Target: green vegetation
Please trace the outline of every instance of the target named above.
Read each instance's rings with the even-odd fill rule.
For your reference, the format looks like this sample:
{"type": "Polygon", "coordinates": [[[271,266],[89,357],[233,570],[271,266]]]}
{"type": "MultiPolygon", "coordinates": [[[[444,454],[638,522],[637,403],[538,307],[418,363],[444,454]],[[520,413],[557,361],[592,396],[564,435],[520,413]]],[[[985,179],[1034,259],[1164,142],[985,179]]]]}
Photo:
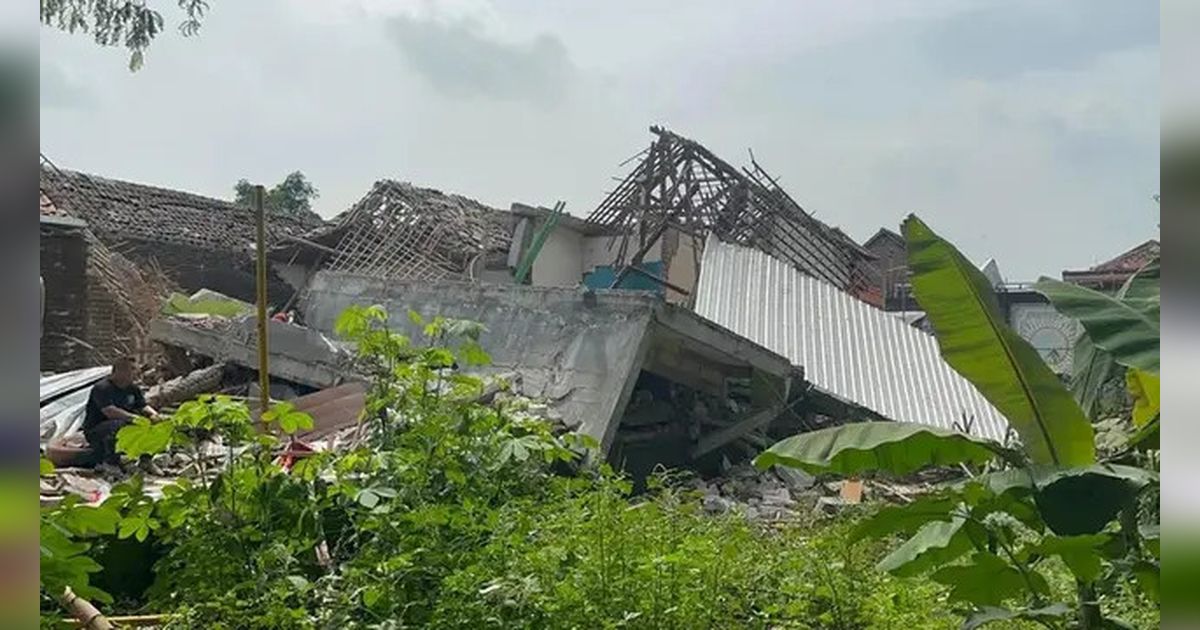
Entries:
{"type": "MultiPolygon", "coordinates": [[[[143,2],[130,2],[126,0],[40,0],[40,16],[42,23],[69,33],[90,33],[96,43],[102,46],[124,46],[131,52],[129,67],[132,72],[142,68],[145,52],[152,40],[164,29],[164,20],[160,12],[143,2]]],[[[209,7],[207,0],[177,0],[177,6],[184,16],[177,27],[183,36],[192,36],[199,32],[201,21],[209,7]]]]}
{"type": "MultiPolygon", "coordinates": [[[[739,514],[706,515],[682,473],[664,471],[650,480],[648,492],[633,496],[628,480],[585,457],[595,443],[530,416],[527,400],[504,394],[483,405],[485,383],[456,369],[490,362],[478,341],[487,332],[474,322],[407,315],[424,333],[415,341],[388,328],[388,313],[379,306],[350,308],[337,322],[337,333],[356,344],[361,369],[371,379],[358,447],[303,457],[287,468],[277,457],[287,435],[310,427],[312,420],[285,403],[276,406],[257,424],[244,404],[216,395],[193,400],[159,423],[141,420],[118,433],[118,449],[129,458],[171,450],[190,455],[198,475],[170,484],[153,500],[138,476],[118,486],[95,508],[72,498],[41,511],[42,623],[51,627],[63,614],[57,600],[67,586],[112,613],[164,614],[167,628],[832,628],[1074,627],[1112,627],[1118,617],[1136,627],[1157,626],[1158,547],[1153,456],[1144,452],[1146,427],[1157,426],[1156,382],[1146,363],[1130,378],[1139,396],[1136,427],[1129,419],[1100,433],[1117,433],[1116,448],[1095,448],[1092,427],[1067,390],[990,314],[988,298],[953,248],[912,218],[904,230],[912,245],[917,293],[938,331],[946,357],[1012,417],[1022,443],[1014,447],[954,432],[906,424],[860,423],[784,439],[756,462],[851,476],[877,470],[903,474],[930,466],[964,466],[973,476],[906,505],[849,508],[834,517],[811,515],[780,526],[754,522],[739,514]],[[144,548],[154,571],[143,589],[118,578],[120,550],[144,548]],[[226,456],[216,471],[202,455],[201,444],[216,436],[226,456]]],[[[1147,345],[1095,341],[1115,363],[1126,366],[1128,346],[1144,359],[1147,345]]]]}
{"type": "MultiPolygon", "coordinates": [[[[320,217],[312,209],[312,201],[319,197],[319,192],[301,171],[294,171],[286,176],[281,182],[272,187],[267,187],[264,194],[264,206],[267,212],[271,214],[301,218],[307,218],[320,221],[320,217]]],[[[250,207],[253,202],[253,193],[255,186],[246,179],[241,179],[234,186],[235,197],[234,204],[250,207]]]]}
{"type": "Polygon", "coordinates": [[[1117,298],[1044,278],[1037,286],[1063,314],[1079,319],[1086,331],[1085,351],[1101,369],[1106,361],[1125,367],[1135,403],[1132,421],[1117,453],[1099,463],[1092,424],[1076,399],[1094,401],[1106,378],[1078,380],[1075,396],[1050,372],[1031,346],[1004,325],[985,277],[960,254],[913,215],[904,224],[915,295],[933,324],[943,356],[1006,416],[1020,438],[1019,450],[951,431],[934,431],[891,424],[842,426],[796,436],[776,444],[756,459],[758,466],[798,466],[813,472],[855,473],[873,469],[902,475],[922,465],[973,465],[975,473],[966,481],[904,506],[885,508],[856,527],[850,539],[905,537],[904,541],[878,562],[879,569],[901,576],[925,575],[951,588],[949,598],[970,607],[965,628],[1022,618],[1051,627],[1110,628],[1128,623],[1103,606],[1106,598],[1135,584],[1153,610],[1157,611],[1159,581],[1157,508],[1157,460],[1152,437],[1159,421],[1158,392],[1159,349],[1157,261],[1133,277],[1117,298]],[[1046,569],[1056,559],[1067,567],[1075,582],[1074,596],[1065,599],[1052,588],[1046,569]]]}

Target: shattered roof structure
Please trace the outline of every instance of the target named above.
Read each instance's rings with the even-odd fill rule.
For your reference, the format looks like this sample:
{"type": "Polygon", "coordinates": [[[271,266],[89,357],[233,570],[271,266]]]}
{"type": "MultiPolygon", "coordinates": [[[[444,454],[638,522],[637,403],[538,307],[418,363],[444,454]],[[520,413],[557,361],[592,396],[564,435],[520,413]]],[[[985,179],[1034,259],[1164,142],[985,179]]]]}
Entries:
{"type": "Polygon", "coordinates": [[[469,279],[475,262],[486,256],[506,256],[510,245],[513,220],[512,215],[463,196],[390,180],[379,180],[359,202],[333,220],[332,225],[306,235],[304,239],[323,248],[325,269],[379,278],[413,279],[433,281],[444,279],[469,279]]]}
{"type": "Polygon", "coordinates": [[[846,291],[860,284],[859,266],[875,257],[843,233],[813,218],[752,159],[750,167],[737,169],[697,142],[656,126],[649,129],[656,136],[640,162],[590,215],[587,220],[621,231],[614,267],[637,266],[645,253],[670,226],[692,236],[698,249],[708,234],[768,253],[809,275],[846,291]]]}
{"type": "Polygon", "coordinates": [[[880,229],[862,244],[864,248],[869,248],[874,244],[881,241],[890,241],[898,244],[904,247],[906,243],[903,236],[894,231],[885,227],[880,229]]]}
{"type": "Polygon", "coordinates": [[[1009,430],[1006,419],[965,379],[942,360],[936,340],[889,313],[875,309],[819,279],[809,277],[770,255],[710,237],[706,244],[695,309],[697,313],[787,358],[804,369],[806,379],[822,391],[861,406],[887,419],[969,431],[975,435],[1005,441],[1009,430]]]}
{"type": "MultiPolygon", "coordinates": [[[[147,241],[165,245],[186,245],[206,250],[229,252],[251,252],[256,238],[253,211],[227,201],[175,190],[101,177],[56,167],[43,159],[41,170],[42,213],[47,213],[47,200],[52,211],[83,219],[100,239],[110,244],[128,240],[147,241]]],[[[321,225],[310,218],[273,214],[268,222],[269,239],[275,240],[284,235],[296,235],[321,225]]]]}
{"type": "Polygon", "coordinates": [[[1062,274],[1063,280],[1097,288],[1117,288],[1130,276],[1149,263],[1160,256],[1161,248],[1158,240],[1150,239],[1110,260],[1095,265],[1086,270],[1064,270],[1062,274]]]}

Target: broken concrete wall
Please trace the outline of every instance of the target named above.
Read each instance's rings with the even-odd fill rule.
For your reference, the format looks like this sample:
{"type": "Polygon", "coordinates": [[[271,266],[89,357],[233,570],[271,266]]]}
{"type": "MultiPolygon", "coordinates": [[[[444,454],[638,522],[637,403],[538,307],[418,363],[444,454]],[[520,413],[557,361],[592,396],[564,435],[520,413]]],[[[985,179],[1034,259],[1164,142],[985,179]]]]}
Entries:
{"type": "Polygon", "coordinates": [[[494,371],[517,371],[521,376],[521,394],[550,399],[566,424],[600,440],[606,449],[611,442],[619,415],[637,377],[646,352],[655,301],[646,296],[622,291],[600,291],[588,294],[572,289],[448,283],[431,284],[411,281],[389,281],[322,270],[315,276],[301,307],[306,323],[320,331],[332,331],[337,316],[352,304],[382,304],[390,314],[389,325],[418,339],[420,333],[405,314],[411,308],[427,318],[437,315],[481,322],[488,330],[480,341],[492,358],[494,371]]]}
{"type": "MultiPolygon", "coordinates": [[[[274,377],[317,388],[335,386],[353,376],[351,358],[347,352],[333,344],[330,340],[313,329],[270,320],[267,329],[270,374],[274,377]]],[[[216,362],[230,362],[250,368],[258,368],[256,320],[251,316],[236,320],[213,318],[197,320],[178,318],[159,319],[150,324],[150,338],[165,345],[182,348],[211,358],[216,362]]]]}

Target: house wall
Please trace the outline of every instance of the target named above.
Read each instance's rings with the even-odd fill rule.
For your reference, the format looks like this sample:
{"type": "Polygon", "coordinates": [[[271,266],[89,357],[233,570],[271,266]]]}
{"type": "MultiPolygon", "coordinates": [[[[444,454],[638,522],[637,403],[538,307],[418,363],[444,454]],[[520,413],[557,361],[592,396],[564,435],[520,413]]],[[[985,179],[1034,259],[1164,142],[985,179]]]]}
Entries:
{"type": "MultiPolygon", "coordinates": [[[[672,229],[667,232],[664,236],[671,249],[667,257],[666,278],[670,284],[686,289],[694,295],[697,282],[699,269],[697,263],[697,258],[702,251],[703,246],[695,241],[692,237],[672,229]]],[[[690,295],[686,295],[670,288],[665,288],[665,299],[669,302],[681,304],[688,303],[691,299],[690,295]]]]}
{"type": "MultiPolygon", "coordinates": [[[[615,260],[620,246],[620,238],[609,236],[585,236],[583,240],[583,265],[582,272],[585,274],[599,267],[611,267],[615,260]]],[[[643,260],[647,262],[663,261],[663,243],[660,239],[650,247],[643,260]]],[[[627,256],[632,256],[636,249],[636,237],[630,239],[631,251],[627,252],[627,256]]]]}
{"type": "Polygon", "coordinates": [[[890,297],[895,297],[895,286],[907,282],[907,254],[903,244],[890,238],[879,238],[867,245],[866,249],[880,257],[871,263],[871,267],[864,267],[864,275],[869,275],[871,282],[885,300],[890,297]]]}
{"type": "Polygon", "coordinates": [[[88,348],[80,343],[88,338],[87,260],[88,248],[83,229],[42,224],[40,231],[40,271],[45,289],[45,306],[40,343],[40,370],[59,372],[92,365],[88,348]]]}
{"type": "Polygon", "coordinates": [[[531,281],[534,286],[561,287],[574,287],[579,285],[582,280],[584,255],[583,248],[583,236],[577,231],[558,225],[545,241],[533,265],[531,272],[531,281]]]}

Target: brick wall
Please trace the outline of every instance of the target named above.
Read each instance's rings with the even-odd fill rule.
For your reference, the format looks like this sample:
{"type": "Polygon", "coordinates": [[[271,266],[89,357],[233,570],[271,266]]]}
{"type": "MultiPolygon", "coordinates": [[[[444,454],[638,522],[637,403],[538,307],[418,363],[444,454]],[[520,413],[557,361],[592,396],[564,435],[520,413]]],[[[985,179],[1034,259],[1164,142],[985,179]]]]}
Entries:
{"type": "Polygon", "coordinates": [[[88,347],[87,270],[88,248],[83,228],[42,224],[40,231],[40,253],[41,273],[45,289],[45,308],[40,346],[40,370],[45,371],[62,371],[93,365],[91,357],[92,352],[88,347]]]}

